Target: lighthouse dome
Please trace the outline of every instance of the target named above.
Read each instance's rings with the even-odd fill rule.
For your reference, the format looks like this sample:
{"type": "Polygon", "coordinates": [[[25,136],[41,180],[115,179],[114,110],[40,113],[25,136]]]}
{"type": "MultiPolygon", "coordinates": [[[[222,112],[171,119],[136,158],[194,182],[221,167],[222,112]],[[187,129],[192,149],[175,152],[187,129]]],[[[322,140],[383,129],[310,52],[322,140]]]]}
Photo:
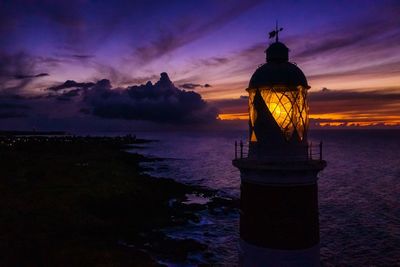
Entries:
{"type": "Polygon", "coordinates": [[[283,43],[279,42],[275,42],[268,47],[266,51],[266,56],[267,62],[258,68],[252,76],[249,83],[249,89],[261,88],[277,86],[282,86],[291,88],[299,86],[302,86],[306,88],[309,88],[306,77],[300,68],[298,68],[295,64],[288,62],[288,57],[289,49],[283,43]]]}

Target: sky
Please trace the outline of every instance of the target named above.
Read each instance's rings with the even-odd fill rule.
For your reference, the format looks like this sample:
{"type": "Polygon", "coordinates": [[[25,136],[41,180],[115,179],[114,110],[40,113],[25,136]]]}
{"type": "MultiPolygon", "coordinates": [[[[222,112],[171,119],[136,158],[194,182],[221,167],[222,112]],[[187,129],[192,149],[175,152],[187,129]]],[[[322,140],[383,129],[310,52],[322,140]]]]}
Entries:
{"type": "Polygon", "coordinates": [[[101,130],[146,128],[153,129],[162,123],[165,127],[196,124],[213,124],[216,117],[226,120],[247,119],[246,87],[252,74],[265,60],[264,51],[272,41],[268,39],[268,32],[274,29],[276,20],[283,29],[279,37],[290,49],[290,60],[303,70],[311,87],[309,91],[311,127],[400,127],[400,1],[263,1],[259,0],[149,1],[89,1],[81,0],[59,1],[10,1],[0,0],[0,129],[97,129],[101,130]]]}

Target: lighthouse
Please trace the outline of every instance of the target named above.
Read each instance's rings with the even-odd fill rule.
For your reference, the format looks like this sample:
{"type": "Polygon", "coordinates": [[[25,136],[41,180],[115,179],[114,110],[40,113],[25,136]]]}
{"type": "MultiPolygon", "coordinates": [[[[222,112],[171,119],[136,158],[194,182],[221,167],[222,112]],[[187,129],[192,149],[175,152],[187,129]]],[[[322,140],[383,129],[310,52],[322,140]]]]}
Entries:
{"type": "Polygon", "coordinates": [[[246,151],[247,145],[241,142],[232,164],[240,170],[241,184],[240,219],[240,251],[239,260],[241,266],[319,266],[319,223],[317,174],[326,166],[326,162],[322,159],[322,142],[315,147],[310,144],[307,137],[309,127],[307,92],[310,88],[303,72],[297,65],[289,61],[289,48],[279,40],[278,36],[282,28],[270,32],[270,38],[275,36],[275,40],[266,50],[266,63],[260,66],[254,73],[251,78],[247,89],[249,110],[249,134],[248,151],[246,151]]]}

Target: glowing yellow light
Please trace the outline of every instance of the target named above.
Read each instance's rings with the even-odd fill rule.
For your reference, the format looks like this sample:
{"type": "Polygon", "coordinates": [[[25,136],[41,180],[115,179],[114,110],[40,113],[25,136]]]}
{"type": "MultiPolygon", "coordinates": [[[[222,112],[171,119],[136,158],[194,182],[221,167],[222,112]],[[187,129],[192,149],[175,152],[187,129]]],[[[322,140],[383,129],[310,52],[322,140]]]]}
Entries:
{"type": "Polygon", "coordinates": [[[219,114],[218,116],[218,119],[223,120],[248,120],[249,118],[249,113],[227,113],[223,114],[219,114]]]}
{"type": "MultiPolygon", "coordinates": [[[[303,139],[304,134],[308,126],[308,106],[306,100],[306,89],[300,86],[299,87],[290,89],[285,87],[281,88],[265,88],[259,89],[262,97],[269,111],[283,132],[287,139],[290,139],[294,131],[296,130],[300,139],[303,139]]],[[[252,112],[252,101],[249,101],[250,107],[250,112],[252,112]]],[[[256,93],[250,92],[250,96],[256,93]]]]}
{"type": "Polygon", "coordinates": [[[255,122],[257,118],[257,113],[254,107],[253,103],[255,95],[255,91],[250,91],[249,94],[249,114],[251,125],[254,127],[255,122]]]}
{"type": "MultiPolygon", "coordinates": [[[[360,116],[360,114],[356,113],[349,115],[350,114],[328,113],[324,114],[310,114],[310,119],[316,119],[331,120],[324,122],[316,122],[316,125],[324,127],[325,126],[333,127],[342,126],[340,127],[359,125],[368,126],[372,126],[381,124],[387,126],[400,126],[400,116],[396,115],[382,115],[370,114],[367,116],[360,116]],[[361,119],[365,119],[362,122],[361,119]]],[[[217,115],[220,120],[249,120],[249,113],[225,113],[217,115]]]]}
{"type": "Polygon", "coordinates": [[[252,131],[251,138],[251,142],[257,142],[257,138],[254,132],[255,131],[252,131]]]}

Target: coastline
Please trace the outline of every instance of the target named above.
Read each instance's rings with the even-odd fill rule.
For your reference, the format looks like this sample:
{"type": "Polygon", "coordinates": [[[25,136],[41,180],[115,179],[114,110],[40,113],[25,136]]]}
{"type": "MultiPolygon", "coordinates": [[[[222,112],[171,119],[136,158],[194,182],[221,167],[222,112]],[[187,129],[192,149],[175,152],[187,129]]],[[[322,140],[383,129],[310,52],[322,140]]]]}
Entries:
{"type": "Polygon", "coordinates": [[[236,208],[235,203],[220,200],[213,190],[196,186],[186,185],[170,179],[152,177],[143,173],[143,168],[139,166],[139,162],[156,160],[124,151],[132,144],[142,144],[149,141],[136,139],[131,136],[121,137],[76,137],[70,136],[48,137],[36,137],[2,136],[0,140],[1,169],[5,171],[0,174],[1,212],[1,235],[0,248],[5,253],[0,259],[1,266],[19,265],[40,266],[44,265],[57,266],[156,266],[163,262],[185,262],[190,253],[205,251],[208,246],[193,239],[174,239],[167,236],[162,230],[168,227],[184,226],[190,222],[195,223],[201,221],[196,211],[207,209],[211,210],[222,205],[236,208]],[[187,201],[190,195],[204,195],[210,198],[210,202],[200,204],[187,201]]]}

